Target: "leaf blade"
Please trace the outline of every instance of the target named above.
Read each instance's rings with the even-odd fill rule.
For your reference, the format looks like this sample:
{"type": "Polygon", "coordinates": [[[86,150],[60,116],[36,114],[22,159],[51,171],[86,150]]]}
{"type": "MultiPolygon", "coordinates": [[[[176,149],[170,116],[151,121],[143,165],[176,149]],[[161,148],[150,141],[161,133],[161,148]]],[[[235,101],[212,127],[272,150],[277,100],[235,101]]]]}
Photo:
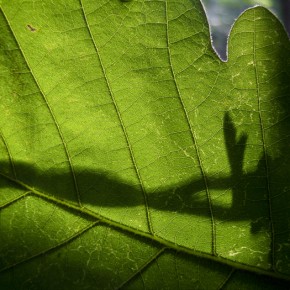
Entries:
{"type": "MultiPolygon", "coordinates": [[[[287,131],[288,111],[279,109],[279,116],[273,119],[261,107],[273,97],[265,92],[272,87],[269,80],[278,79],[280,67],[273,65],[278,55],[266,70],[264,64],[270,59],[263,28],[272,23],[274,31],[279,33],[271,38],[285,56],[289,50],[289,40],[273,16],[261,8],[250,10],[240,17],[232,31],[229,45],[233,47],[228,63],[221,62],[211,49],[208,29],[200,1],[184,1],[180,3],[169,1],[160,2],[98,3],[72,1],[57,4],[57,10],[47,2],[35,7],[31,2],[19,2],[21,9],[16,10],[8,1],[1,5],[10,20],[2,26],[5,43],[2,72],[9,84],[2,83],[11,99],[1,98],[1,105],[4,117],[1,121],[2,142],[1,147],[5,161],[1,161],[1,196],[4,212],[29,200],[28,190],[46,200],[96,218],[108,227],[113,226],[169,247],[243,269],[287,279],[289,269],[287,259],[283,255],[287,250],[288,225],[278,221],[281,215],[287,218],[287,207],[279,212],[280,204],[271,197],[272,187],[280,180],[280,188],[274,191],[274,198],[289,204],[287,193],[289,167],[286,162],[279,167],[281,152],[286,152],[278,136],[287,131]],[[243,32],[250,22],[253,27],[249,33],[256,38],[245,36],[246,48],[253,49],[260,43],[259,52],[234,54],[241,40],[234,44],[240,26],[243,32]],[[256,137],[250,133],[262,124],[251,119],[251,114],[264,116],[268,123],[256,137]],[[7,177],[23,189],[6,191],[7,177]],[[237,78],[235,74],[243,72],[244,66],[248,69],[245,77],[237,78]],[[17,57],[20,66],[15,68],[12,57],[17,57]],[[265,82],[260,83],[258,64],[265,82]],[[258,60],[260,50],[262,57],[267,56],[266,60],[258,60]],[[263,145],[263,159],[258,148],[263,145]],[[254,205],[257,201],[260,207],[256,212],[254,205]],[[11,84],[10,77],[19,85],[11,84]],[[257,188],[266,182],[266,188],[257,188]],[[29,17],[34,20],[27,24],[29,17]],[[256,90],[256,98],[251,97],[256,90]]],[[[289,96],[288,86],[283,79],[281,89],[277,84],[271,91],[277,100],[281,95],[289,96]]],[[[282,75],[288,76],[289,68],[280,58],[279,64],[282,68],[282,75]]],[[[217,284],[221,286],[229,274],[230,269],[217,284]]],[[[156,283],[156,278],[150,274],[148,279],[156,283]]],[[[276,101],[274,108],[280,107],[276,101]]]]}

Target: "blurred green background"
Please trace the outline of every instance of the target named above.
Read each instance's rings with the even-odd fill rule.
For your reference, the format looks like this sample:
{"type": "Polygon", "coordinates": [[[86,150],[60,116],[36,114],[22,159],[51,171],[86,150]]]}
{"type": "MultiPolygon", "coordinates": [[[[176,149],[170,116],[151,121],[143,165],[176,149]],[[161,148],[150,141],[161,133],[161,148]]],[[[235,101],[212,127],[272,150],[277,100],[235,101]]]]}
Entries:
{"type": "Polygon", "coordinates": [[[232,25],[235,19],[246,9],[253,6],[257,5],[261,5],[271,10],[283,23],[290,36],[290,0],[202,0],[204,5],[211,28],[212,37],[214,46],[217,51],[222,58],[226,60],[226,48],[227,38],[232,25]]]}

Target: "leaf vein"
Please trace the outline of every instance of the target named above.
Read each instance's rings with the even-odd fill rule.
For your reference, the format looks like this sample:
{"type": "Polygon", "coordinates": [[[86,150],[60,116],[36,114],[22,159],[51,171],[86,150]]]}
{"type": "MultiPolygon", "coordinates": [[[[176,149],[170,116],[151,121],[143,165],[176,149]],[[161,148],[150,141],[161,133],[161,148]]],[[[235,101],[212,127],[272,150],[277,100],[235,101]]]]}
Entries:
{"type": "Polygon", "coordinates": [[[100,221],[95,221],[90,224],[74,234],[68,238],[64,240],[60,243],[55,245],[36,254],[24,259],[17,262],[11,265],[9,265],[1,269],[0,268],[0,273],[6,272],[6,271],[10,270],[10,269],[28,262],[41,256],[43,256],[55,251],[67,244],[68,244],[78,238],[86,232],[95,226],[100,221]]]}
{"type": "Polygon", "coordinates": [[[59,136],[63,145],[65,153],[69,166],[72,176],[77,197],[78,202],[81,207],[81,202],[79,190],[74,169],[68,149],[66,142],[65,142],[63,134],[57,121],[53,111],[41,87],[37,80],[36,76],[34,74],[23,50],[19,42],[16,37],[11,25],[8,20],[2,8],[0,7],[1,10],[7,24],[18,46],[22,56],[32,77],[33,77],[34,81],[38,88],[43,100],[45,103],[54,123],[56,127],[59,136]]]}
{"type": "Polygon", "coordinates": [[[189,116],[179,89],[173,66],[171,55],[169,35],[169,31],[168,8],[168,0],[165,0],[165,6],[166,28],[166,36],[168,56],[170,65],[170,69],[174,83],[183,112],[188,126],[190,130],[191,136],[196,152],[199,166],[203,180],[207,197],[209,210],[210,214],[211,224],[211,230],[212,248],[211,250],[213,255],[216,255],[216,227],[214,219],[212,204],[207,178],[204,170],[199,150],[198,149],[197,142],[194,129],[192,127],[189,116]]]}
{"type": "Polygon", "coordinates": [[[114,289],[119,290],[123,288],[123,287],[127,285],[139,274],[140,274],[148,267],[163,253],[166,248],[164,247],[163,247],[153,255],[138,269],[127,279],[120,285],[114,289]]]}
{"type": "Polygon", "coordinates": [[[94,46],[97,55],[100,62],[101,69],[104,76],[109,93],[114,105],[115,110],[119,120],[129,151],[132,163],[133,163],[134,170],[139,181],[140,185],[143,195],[145,206],[147,222],[148,228],[150,233],[154,234],[153,228],[151,220],[149,207],[148,203],[148,199],[144,184],[140,174],[130,141],[129,140],[128,132],[127,131],[123,120],[121,116],[121,113],[113,93],[111,87],[101,56],[98,47],[91,31],[89,23],[86,14],[84,6],[82,2],[82,0],[79,0],[80,5],[82,10],[83,16],[87,26],[88,32],[90,36],[94,46]]]}
{"type": "Polygon", "coordinates": [[[11,165],[13,176],[16,180],[17,177],[15,167],[12,155],[9,148],[8,144],[5,139],[3,134],[0,130],[0,137],[2,140],[5,147],[6,151],[8,155],[10,165],[11,165]]]}
{"type": "Polygon", "coordinates": [[[18,180],[16,180],[0,172],[0,176],[1,176],[30,191],[36,196],[41,198],[46,201],[61,207],[64,207],[79,214],[83,214],[89,218],[95,218],[98,222],[103,223],[107,226],[115,229],[123,233],[127,233],[132,234],[157,243],[164,246],[166,248],[182,252],[189,255],[207,259],[233,267],[237,269],[253,272],[263,275],[267,275],[267,276],[285,280],[290,282],[290,278],[288,275],[270,270],[265,270],[261,268],[232,260],[218,255],[214,255],[194,249],[195,248],[188,248],[153,234],[139,230],[115,221],[103,216],[88,209],[84,207],[80,207],[72,203],[62,200],[58,199],[54,197],[41,192],[30,186],[18,180]]]}
{"type": "Polygon", "coordinates": [[[258,108],[260,124],[261,133],[264,159],[265,161],[266,179],[267,185],[268,207],[270,223],[271,233],[271,248],[270,252],[271,260],[271,266],[274,271],[275,269],[275,236],[273,219],[272,204],[271,202],[269,172],[269,164],[267,150],[265,134],[265,130],[263,122],[262,113],[261,103],[262,103],[261,99],[260,84],[259,77],[259,73],[257,65],[256,52],[256,14],[254,9],[254,22],[253,45],[253,58],[255,74],[256,84],[256,92],[258,103],[258,108]]]}

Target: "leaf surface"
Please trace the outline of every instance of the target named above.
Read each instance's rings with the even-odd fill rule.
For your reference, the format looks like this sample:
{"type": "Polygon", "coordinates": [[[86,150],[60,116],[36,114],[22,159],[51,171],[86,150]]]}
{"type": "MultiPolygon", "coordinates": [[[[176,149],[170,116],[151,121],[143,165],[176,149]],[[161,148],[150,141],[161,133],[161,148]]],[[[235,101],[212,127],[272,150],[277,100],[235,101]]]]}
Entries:
{"type": "Polygon", "coordinates": [[[206,16],[199,0],[163,1],[76,0],[64,1],[7,1],[1,3],[0,30],[0,83],[0,286],[4,289],[247,289],[286,289],[290,281],[289,147],[290,135],[289,40],[280,22],[266,9],[258,7],[245,11],[234,24],[229,38],[227,62],[221,61],[212,48],[206,16]]]}

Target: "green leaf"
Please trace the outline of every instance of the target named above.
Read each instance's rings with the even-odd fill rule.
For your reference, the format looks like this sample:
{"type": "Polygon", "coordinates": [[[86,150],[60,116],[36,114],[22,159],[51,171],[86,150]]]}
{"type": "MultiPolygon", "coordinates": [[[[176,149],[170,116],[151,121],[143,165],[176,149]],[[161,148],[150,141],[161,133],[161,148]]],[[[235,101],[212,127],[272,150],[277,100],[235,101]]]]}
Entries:
{"type": "Polygon", "coordinates": [[[235,23],[229,38],[227,62],[221,61],[212,48],[207,21],[200,0],[161,1],[79,0],[41,1],[3,0],[1,5],[0,28],[0,233],[0,289],[288,289],[290,279],[290,156],[289,152],[290,126],[289,40],[280,22],[266,9],[258,7],[246,11],[235,23]]]}

